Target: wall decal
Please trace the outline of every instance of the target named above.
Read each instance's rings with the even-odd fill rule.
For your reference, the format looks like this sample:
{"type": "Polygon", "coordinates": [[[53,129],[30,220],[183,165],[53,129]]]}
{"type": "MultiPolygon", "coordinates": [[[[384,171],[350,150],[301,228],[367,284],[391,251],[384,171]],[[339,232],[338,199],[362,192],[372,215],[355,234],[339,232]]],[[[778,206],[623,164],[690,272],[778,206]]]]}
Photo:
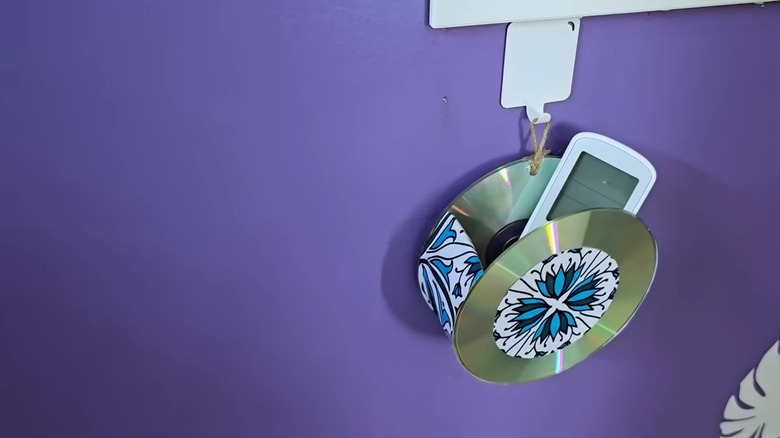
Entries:
{"type": "Polygon", "coordinates": [[[730,397],[724,411],[724,421],[720,424],[721,438],[780,438],[780,341],[777,341],[763,357],[756,368],[752,369],[745,378],[741,381],[738,394],[730,397]]]}

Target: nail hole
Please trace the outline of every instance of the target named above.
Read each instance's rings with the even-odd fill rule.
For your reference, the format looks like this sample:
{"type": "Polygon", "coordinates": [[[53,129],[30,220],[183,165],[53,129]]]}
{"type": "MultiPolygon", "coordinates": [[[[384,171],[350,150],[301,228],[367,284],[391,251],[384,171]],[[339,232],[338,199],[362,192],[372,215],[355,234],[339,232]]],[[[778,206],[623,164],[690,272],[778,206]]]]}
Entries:
{"type": "Polygon", "coordinates": [[[567,23],[571,26],[571,30],[574,31],[575,29],[575,23],[571,21],[570,21],[567,23]]]}

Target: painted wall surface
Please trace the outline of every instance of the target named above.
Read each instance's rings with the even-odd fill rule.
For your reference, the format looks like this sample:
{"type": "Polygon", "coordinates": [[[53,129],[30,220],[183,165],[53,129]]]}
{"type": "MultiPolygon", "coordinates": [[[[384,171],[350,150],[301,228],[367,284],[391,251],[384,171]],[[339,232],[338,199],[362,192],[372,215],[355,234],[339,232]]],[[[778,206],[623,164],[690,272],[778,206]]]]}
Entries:
{"type": "Polygon", "coordinates": [[[14,0],[0,3],[0,437],[441,437],[542,436],[582,438],[716,436],[726,400],[780,334],[777,252],[780,241],[778,106],[780,99],[780,7],[775,4],[583,19],[572,99],[548,107],[555,121],[551,142],[558,151],[579,130],[597,131],[633,146],[655,164],[660,178],[641,213],[658,238],[661,256],[657,279],[647,301],[621,336],[584,363],[552,379],[522,386],[506,387],[483,384],[465,373],[415,286],[415,253],[433,220],[452,197],[481,174],[530,150],[523,110],[503,110],[499,104],[504,26],[436,31],[426,26],[426,2],[180,0],[152,1],[78,0],[33,2],[14,0]]]}

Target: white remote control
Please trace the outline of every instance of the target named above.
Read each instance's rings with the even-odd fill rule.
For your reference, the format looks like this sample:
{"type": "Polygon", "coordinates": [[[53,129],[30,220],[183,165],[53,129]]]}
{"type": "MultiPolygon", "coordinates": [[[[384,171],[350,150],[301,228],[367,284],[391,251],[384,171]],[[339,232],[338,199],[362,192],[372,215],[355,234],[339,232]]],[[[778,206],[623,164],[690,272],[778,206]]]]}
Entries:
{"type": "Polygon", "coordinates": [[[592,208],[621,208],[636,214],[656,181],[656,172],[651,163],[637,152],[618,142],[602,135],[587,132],[578,134],[571,140],[527,224],[522,235],[525,235],[536,228],[565,215],[592,208]]]}

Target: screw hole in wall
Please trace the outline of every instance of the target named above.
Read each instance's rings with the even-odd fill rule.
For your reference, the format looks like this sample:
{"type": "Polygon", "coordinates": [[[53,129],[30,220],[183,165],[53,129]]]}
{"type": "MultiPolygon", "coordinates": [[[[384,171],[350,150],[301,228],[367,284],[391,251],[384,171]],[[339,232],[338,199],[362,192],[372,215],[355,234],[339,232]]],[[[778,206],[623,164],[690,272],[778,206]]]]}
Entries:
{"type": "Polygon", "coordinates": [[[574,31],[575,29],[575,23],[571,21],[570,21],[567,23],[571,26],[571,30],[574,31]]]}

